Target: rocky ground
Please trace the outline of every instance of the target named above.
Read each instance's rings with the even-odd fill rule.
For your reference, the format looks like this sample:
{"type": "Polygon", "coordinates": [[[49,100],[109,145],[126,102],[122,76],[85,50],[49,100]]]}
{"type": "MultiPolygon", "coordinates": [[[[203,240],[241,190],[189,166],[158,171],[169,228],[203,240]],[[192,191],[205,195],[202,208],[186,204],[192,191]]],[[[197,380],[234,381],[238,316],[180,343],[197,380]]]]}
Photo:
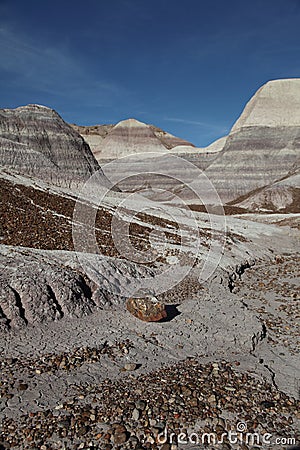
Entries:
{"type": "MultiPolygon", "coordinates": [[[[133,449],[168,449],[185,448],[189,445],[177,446],[178,438],[194,444],[197,434],[200,443],[204,433],[213,433],[217,442],[224,433],[224,443],[207,447],[228,449],[233,448],[252,449],[252,440],[246,444],[246,430],[239,430],[243,423],[247,424],[247,433],[271,434],[272,445],[264,448],[283,448],[274,444],[276,438],[300,438],[297,430],[300,420],[298,405],[294,399],[276,390],[272,385],[238,371],[239,362],[219,361],[207,364],[201,364],[192,358],[167,368],[136,377],[128,372],[135,366],[124,366],[129,374],[120,380],[114,381],[107,379],[96,385],[73,386],[65,397],[64,401],[53,408],[30,413],[18,419],[5,418],[2,425],[3,447],[36,448],[120,449],[124,448],[133,449]],[[238,447],[232,445],[230,436],[226,436],[230,430],[235,431],[244,431],[242,439],[245,443],[238,447]],[[179,438],[181,432],[184,437],[179,438]]],[[[17,382],[16,388],[20,395],[26,395],[27,383],[17,382]]],[[[204,445],[193,448],[208,448],[204,445]]],[[[32,366],[39,367],[34,361],[32,366]]]]}
{"type": "MultiPolygon", "coordinates": [[[[0,231],[0,243],[2,244],[50,250],[74,250],[72,235],[72,218],[76,200],[31,187],[13,183],[8,180],[0,179],[0,212],[2,219],[0,231]]],[[[178,241],[172,232],[172,228],[176,231],[176,224],[164,219],[141,213],[137,216],[141,223],[131,223],[130,228],[130,238],[137,249],[144,250],[147,246],[148,237],[152,227],[168,227],[167,237],[172,243],[178,241]]],[[[112,211],[99,207],[97,213],[95,224],[96,239],[102,255],[122,258],[115,246],[111,234],[112,211]]],[[[86,211],[91,214],[92,207],[86,211]]]]}
{"type": "MultiPolygon", "coordinates": [[[[294,255],[278,255],[274,260],[261,262],[246,270],[240,279],[238,274],[230,279],[218,278],[198,291],[196,281],[192,293],[183,284],[176,292],[181,301],[177,305],[177,314],[169,321],[145,324],[119,308],[69,322],[62,320],[44,327],[30,327],[1,338],[1,442],[2,448],[41,449],[194,449],[287,449],[299,443],[299,363],[298,359],[299,339],[299,259],[294,255]],[[240,441],[235,444],[236,432],[240,441]]],[[[169,298],[174,303],[174,291],[169,298]]]]}
{"type": "MultiPolygon", "coordinates": [[[[209,228],[209,216],[192,207],[200,224],[197,233],[202,246],[195,265],[191,264],[189,275],[178,284],[170,278],[171,289],[159,295],[159,300],[166,303],[168,318],[158,323],[144,323],[132,316],[124,307],[124,298],[111,294],[108,302],[102,291],[95,295],[95,286],[77,267],[73,250],[72,221],[75,198],[2,179],[0,205],[3,219],[1,233],[1,282],[5,288],[2,298],[0,349],[1,372],[0,387],[0,448],[33,449],[186,449],[287,449],[299,443],[299,283],[299,257],[297,253],[297,230],[284,226],[297,219],[296,215],[242,216],[243,221],[229,215],[242,213],[239,208],[227,207],[227,230],[224,255],[215,274],[204,283],[199,278],[199,267],[211,240],[218,242],[222,237],[222,229],[209,228]],[[5,292],[7,283],[16,297],[8,298],[5,292]],[[34,295],[37,291],[40,301],[36,304],[34,295]],[[270,221],[283,226],[268,225],[270,221]]],[[[105,257],[98,268],[105,275],[101,283],[118,286],[119,277],[144,276],[159,266],[163,258],[143,269],[123,259],[110,238],[113,204],[99,209],[96,218],[96,234],[99,247],[105,257]]],[[[163,229],[167,239],[169,256],[176,254],[176,246],[180,247],[179,231],[183,221],[188,239],[195,237],[192,226],[183,214],[178,224],[164,216],[152,216],[143,212],[136,214],[130,228],[130,240],[138,251],[148,249],[152,230],[163,229]]],[[[183,244],[184,253],[189,248],[183,244]]]]}

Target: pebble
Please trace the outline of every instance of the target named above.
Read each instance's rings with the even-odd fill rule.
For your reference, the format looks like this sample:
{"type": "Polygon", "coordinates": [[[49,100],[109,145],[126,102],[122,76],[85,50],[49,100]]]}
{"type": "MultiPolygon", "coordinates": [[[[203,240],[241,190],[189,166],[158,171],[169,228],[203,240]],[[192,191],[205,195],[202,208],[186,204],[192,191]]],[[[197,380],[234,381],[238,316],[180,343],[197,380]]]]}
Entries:
{"type": "Polygon", "coordinates": [[[140,416],[140,412],[139,410],[135,408],[132,413],[132,416],[133,420],[137,421],[138,419],[139,421],[140,416]]]}
{"type": "Polygon", "coordinates": [[[135,404],[136,408],[142,411],[146,408],[146,402],[145,402],[142,400],[138,400],[135,404]]]}
{"type": "Polygon", "coordinates": [[[138,365],[134,363],[126,363],[124,366],[124,370],[127,371],[133,371],[137,369],[138,365]]]}
{"type": "Polygon", "coordinates": [[[216,396],[213,394],[209,396],[207,400],[209,403],[216,403],[216,396]]]}
{"type": "Polygon", "coordinates": [[[237,390],[234,388],[229,386],[225,386],[225,390],[229,391],[230,392],[234,392],[237,390]]]}
{"type": "Polygon", "coordinates": [[[123,444],[127,441],[127,430],[125,426],[120,424],[119,424],[114,427],[114,431],[112,437],[114,444],[118,445],[123,444]]]}

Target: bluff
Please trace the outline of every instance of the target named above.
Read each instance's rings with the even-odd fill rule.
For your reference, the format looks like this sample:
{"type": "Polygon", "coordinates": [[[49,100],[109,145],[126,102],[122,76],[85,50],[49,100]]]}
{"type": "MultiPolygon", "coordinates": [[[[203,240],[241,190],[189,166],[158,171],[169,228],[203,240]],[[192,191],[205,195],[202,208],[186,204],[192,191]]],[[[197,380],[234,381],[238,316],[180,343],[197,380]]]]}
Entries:
{"type": "Polygon", "coordinates": [[[250,100],[241,115],[232,128],[225,142],[223,149],[206,170],[207,175],[216,187],[223,202],[229,202],[257,189],[271,184],[295,172],[300,165],[300,79],[283,79],[271,81],[262,86],[250,100]]]}
{"type": "Polygon", "coordinates": [[[133,154],[155,152],[165,152],[179,147],[177,146],[186,146],[194,151],[196,150],[193,144],[185,140],[175,136],[153,125],[147,124],[132,118],[118,122],[117,124],[104,125],[86,126],[70,125],[77,131],[78,131],[89,145],[97,160],[101,162],[104,160],[110,160],[115,159],[133,154]]]}
{"type": "Polygon", "coordinates": [[[58,186],[69,187],[77,186],[81,184],[100,168],[88,145],[80,135],[61,118],[57,112],[47,107],[33,104],[13,109],[0,109],[0,166],[14,170],[23,175],[38,178],[58,186]]]}

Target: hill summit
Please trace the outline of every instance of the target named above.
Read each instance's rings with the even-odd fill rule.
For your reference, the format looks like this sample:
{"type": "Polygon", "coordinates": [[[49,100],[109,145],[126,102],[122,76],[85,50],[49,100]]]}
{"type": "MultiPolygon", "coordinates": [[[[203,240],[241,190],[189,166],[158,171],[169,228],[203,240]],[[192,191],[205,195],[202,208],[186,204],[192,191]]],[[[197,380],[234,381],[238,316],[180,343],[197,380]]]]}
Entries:
{"type": "Polygon", "coordinates": [[[164,152],[168,150],[173,150],[179,146],[187,146],[189,150],[195,148],[193,144],[185,140],[175,136],[153,125],[147,124],[133,118],[129,118],[121,121],[116,124],[108,125],[83,126],[71,125],[75,130],[80,133],[85,140],[90,146],[97,160],[101,162],[103,160],[119,158],[130,154],[156,152],[164,152]]]}
{"type": "Polygon", "coordinates": [[[32,176],[57,185],[66,187],[79,185],[100,168],[88,145],[80,135],[62,119],[58,113],[52,109],[41,105],[31,104],[13,109],[0,109],[0,166],[13,170],[27,176],[32,176]]]}

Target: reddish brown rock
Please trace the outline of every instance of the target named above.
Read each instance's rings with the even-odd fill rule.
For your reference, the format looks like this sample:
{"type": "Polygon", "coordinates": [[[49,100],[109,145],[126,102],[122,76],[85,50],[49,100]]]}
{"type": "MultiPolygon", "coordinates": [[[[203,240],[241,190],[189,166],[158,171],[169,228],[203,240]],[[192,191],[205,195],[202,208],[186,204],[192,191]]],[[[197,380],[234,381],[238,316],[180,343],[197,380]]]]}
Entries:
{"type": "Polygon", "coordinates": [[[119,445],[123,444],[127,441],[128,437],[127,430],[125,426],[121,424],[115,424],[113,428],[114,428],[112,438],[114,444],[119,445]]]}
{"type": "Polygon", "coordinates": [[[149,322],[154,321],[158,321],[167,317],[165,306],[161,303],[154,297],[129,298],[126,303],[126,307],[129,312],[133,315],[141,320],[149,322]]]}

